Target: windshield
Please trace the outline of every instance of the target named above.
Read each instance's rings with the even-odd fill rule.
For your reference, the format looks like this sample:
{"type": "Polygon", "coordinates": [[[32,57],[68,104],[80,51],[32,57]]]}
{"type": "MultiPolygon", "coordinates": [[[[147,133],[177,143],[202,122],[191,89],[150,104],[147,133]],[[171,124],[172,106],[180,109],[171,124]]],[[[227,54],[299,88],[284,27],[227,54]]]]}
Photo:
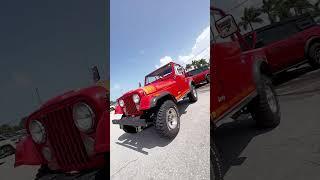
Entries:
{"type": "Polygon", "coordinates": [[[171,74],[172,72],[171,64],[169,64],[167,65],[162,67],[158,69],[150,74],[146,76],[145,81],[145,83],[146,85],[163,78],[171,74]]]}

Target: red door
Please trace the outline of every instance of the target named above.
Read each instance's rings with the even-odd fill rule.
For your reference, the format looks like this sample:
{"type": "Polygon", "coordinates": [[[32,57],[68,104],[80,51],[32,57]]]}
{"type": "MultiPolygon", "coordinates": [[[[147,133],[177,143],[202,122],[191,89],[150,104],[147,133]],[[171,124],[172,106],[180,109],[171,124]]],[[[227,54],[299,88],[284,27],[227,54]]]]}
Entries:
{"type": "Polygon", "coordinates": [[[176,98],[179,99],[185,95],[185,94],[189,89],[188,79],[185,76],[185,71],[183,67],[177,64],[174,64],[174,71],[175,75],[174,78],[176,82],[178,92],[176,98]]]}

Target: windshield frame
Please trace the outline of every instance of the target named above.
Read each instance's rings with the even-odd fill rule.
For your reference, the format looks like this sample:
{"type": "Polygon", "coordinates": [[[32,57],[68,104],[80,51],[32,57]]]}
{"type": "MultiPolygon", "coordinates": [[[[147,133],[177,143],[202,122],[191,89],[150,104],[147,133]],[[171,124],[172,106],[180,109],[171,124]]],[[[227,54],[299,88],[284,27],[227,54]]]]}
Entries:
{"type": "Polygon", "coordinates": [[[171,62],[159,68],[145,76],[145,86],[158,81],[160,80],[167,79],[169,77],[173,76],[175,72],[174,71],[174,63],[171,62]],[[153,74],[155,74],[162,69],[166,68],[166,66],[170,66],[171,71],[170,74],[166,75],[166,76],[155,80],[150,82],[147,82],[147,78],[150,77],[152,77],[153,74]]]}

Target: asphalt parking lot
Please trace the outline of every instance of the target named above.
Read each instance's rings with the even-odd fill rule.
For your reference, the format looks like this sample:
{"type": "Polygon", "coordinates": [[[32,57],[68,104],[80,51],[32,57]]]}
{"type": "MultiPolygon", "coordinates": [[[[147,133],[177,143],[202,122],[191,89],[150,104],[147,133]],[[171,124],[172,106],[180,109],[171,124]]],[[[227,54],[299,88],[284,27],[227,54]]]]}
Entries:
{"type": "Polygon", "coordinates": [[[217,129],[216,133],[216,141],[221,151],[223,157],[225,180],[237,180],[241,179],[256,180],[285,180],[319,179],[320,175],[320,83],[320,70],[313,71],[309,66],[304,66],[281,76],[277,81],[277,92],[279,97],[281,108],[281,122],[279,126],[273,129],[265,130],[260,130],[255,128],[253,120],[249,118],[240,118],[243,120],[227,123],[217,129]]]}
{"type": "MultiPolygon", "coordinates": [[[[180,131],[176,138],[171,141],[160,138],[152,126],[137,134],[128,134],[122,131],[118,125],[111,124],[111,179],[115,180],[130,179],[192,179],[210,179],[210,172],[209,168],[210,158],[209,152],[210,132],[209,109],[210,99],[209,84],[198,88],[198,94],[199,98],[197,102],[189,105],[188,100],[180,102],[178,106],[181,116],[181,124],[180,131]]],[[[114,119],[114,114],[111,114],[111,119],[114,119]]]]}
{"type": "Polygon", "coordinates": [[[0,179],[3,180],[30,180],[34,179],[36,174],[39,167],[40,166],[20,166],[16,168],[13,167],[15,158],[14,155],[13,155],[0,159],[0,179]]]}

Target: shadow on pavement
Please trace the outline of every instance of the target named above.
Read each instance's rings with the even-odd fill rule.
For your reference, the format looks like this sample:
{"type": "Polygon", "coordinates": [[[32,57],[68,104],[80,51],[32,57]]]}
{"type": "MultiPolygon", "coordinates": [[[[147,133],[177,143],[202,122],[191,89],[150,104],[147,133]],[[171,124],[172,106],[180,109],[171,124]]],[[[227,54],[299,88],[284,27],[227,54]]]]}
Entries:
{"type": "Polygon", "coordinates": [[[195,86],[197,89],[203,87],[207,85],[210,85],[210,83],[205,82],[200,84],[199,84],[195,86]]]}
{"type": "Polygon", "coordinates": [[[186,99],[185,99],[179,102],[178,105],[179,113],[181,117],[182,114],[186,114],[188,112],[186,110],[191,103],[190,103],[188,98],[186,99]]]}
{"type": "Polygon", "coordinates": [[[250,118],[245,119],[240,121],[235,121],[223,124],[215,130],[215,142],[218,148],[222,158],[223,170],[223,175],[225,175],[232,166],[239,166],[243,164],[247,157],[240,157],[241,153],[248,145],[253,138],[261,134],[267,133],[273,129],[261,129],[257,128],[254,120],[250,118]]]}
{"type": "Polygon", "coordinates": [[[278,86],[296,78],[297,78],[303,75],[312,71],[316,70],[316,69],[310,66],[304,66],[297,69],[290,71],[281,73],[276,76],[273,80],[274,85],[277,86],[278,86]]]}
{"type": "MultiPolygon", "coordinates": [[[[126,147],[146,155],[148,155],[148,152],[144,149],[151,149],[157,147],[164,147],[171,143],[174,139],[170,140],[163,138],[161,138],[156,131],[153,126],[151,126],[138,133],[134,134],[125,133],[121,135],[118,139],[119,142],[116,142],[116,144],[126,147]]],[[[186,110],[190,104],[188,99],[184,99],[186,100],[183,100],[178,103],[178,107],[180,115],[184,114],[187,112],[186,110]]]]}

